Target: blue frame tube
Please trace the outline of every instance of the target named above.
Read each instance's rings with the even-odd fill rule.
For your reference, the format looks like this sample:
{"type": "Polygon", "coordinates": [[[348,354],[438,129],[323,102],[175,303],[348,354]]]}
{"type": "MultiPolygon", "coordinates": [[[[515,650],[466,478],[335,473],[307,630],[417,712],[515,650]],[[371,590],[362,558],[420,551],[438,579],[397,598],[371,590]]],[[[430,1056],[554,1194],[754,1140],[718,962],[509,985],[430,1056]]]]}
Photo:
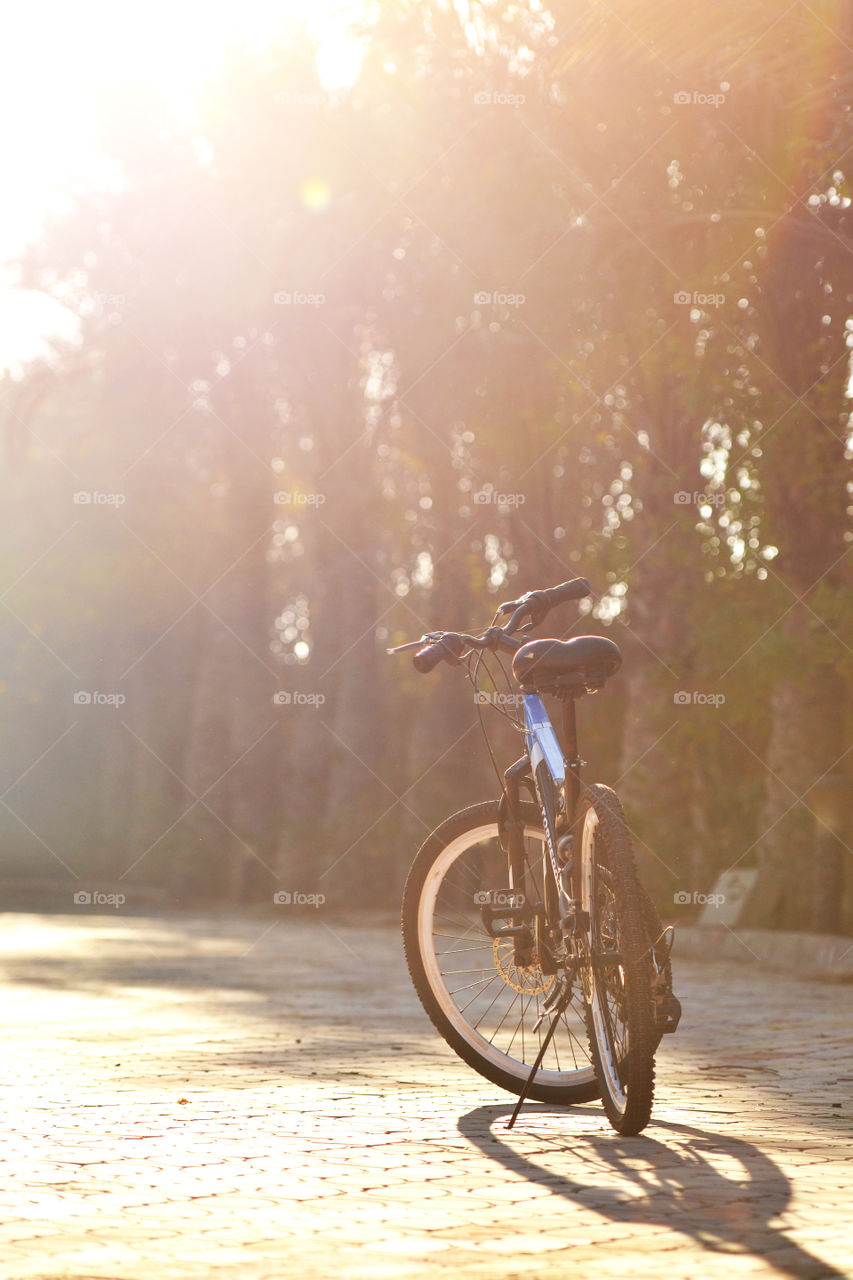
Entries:
{"type": "Polygon", "coordinates": [[[565,782],[565,773],[563,752],[540,695],[524,693],[523,697],[526,732],[526,744],[534,773],[539,762],[544,760],[555,783],[560,787],[565,782]]]}

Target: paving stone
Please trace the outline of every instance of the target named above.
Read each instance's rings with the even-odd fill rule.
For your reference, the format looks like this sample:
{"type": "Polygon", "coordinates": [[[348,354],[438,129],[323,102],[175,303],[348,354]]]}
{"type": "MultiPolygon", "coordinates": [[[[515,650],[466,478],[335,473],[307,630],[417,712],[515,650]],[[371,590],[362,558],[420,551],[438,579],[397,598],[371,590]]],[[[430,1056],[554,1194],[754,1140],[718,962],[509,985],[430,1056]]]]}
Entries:
{"type": "Polygon", "coordinates": [[[0,1103],[0,1280],[260,1280],[365,1279],[570,1280],[605,1269],[625,1280],[704,1280],[853,1277],[853,989],[713,957],[676,958],[676,986],[686,1008],[681,1029],[660,1046],[656,1114],[643,1136],[627,1140],[613,1134],[598,1103],[565,1110],[529,1103],[514,1131],[505,1128],[514,1101],[458,1061],[433,1032],[410,987],[395,926],[332,925],[340,946],[316,920],[294,920],[268,931],[269,921],[243,916],[107,917],[5,915],[0,937],[4,1087],[0,1103]]]}

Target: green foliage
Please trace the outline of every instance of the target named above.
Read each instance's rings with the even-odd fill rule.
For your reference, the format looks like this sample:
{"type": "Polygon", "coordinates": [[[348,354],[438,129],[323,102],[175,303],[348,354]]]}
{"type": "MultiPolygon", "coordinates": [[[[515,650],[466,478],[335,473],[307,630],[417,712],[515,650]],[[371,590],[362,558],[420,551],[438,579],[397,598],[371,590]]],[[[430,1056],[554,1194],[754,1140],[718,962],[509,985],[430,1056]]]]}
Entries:
{"type": "MultiPolygon", "coordinates": [[[[679,887],[702,890],[733,861],[755,859],[768,817],[766,752],[782,759],[773,693],[808,664],[838,668],[842,719],[851,681],[847,421],[850,213],[840,158],[851,74],[839,56],[840,6],[642,5],[471,6],[467,27],[444,5],[396,0],[371,16],[363,74],[349,92],[324,93],[309,48],[297,42],[232,62],[193,128],[165,119],[159,105],[130,100],[114,112],[104,141],[122,181],[83,192],[26,256],[22,282],[63,300],[79,317],[81,342],[7,389],[13,420],[31,425],[30,459],[4,478],[8,604],[2,769],[8,786],[42,754],[20,820],[8,814],[7,846],[48,872],[60,857],[82,876],[124,877],[173,899],[268,897],[285,875],[313,888],[326,871],[349,902],[392,900],[413,847],[433,821],[497,787],[476,734],[469,688],[446,671],[425,682],[382,650],[433,628],[484,624],[499,599],[584,572],[599,593],[592,618],[553,617],[555,627],[609,629],[625,651],[625,669],[605,695],[582,706],[585,753],[604,782],[618,782],[660,901],[679,887]],[[72,688],[122,691],[122,710],[74,707],[72,688]],[[74,506],[76,491],[121,494],[122,504],[74,506]],[[718,706],[674,703],[678,690],[725,696],[718,706]]],[[[501,725],[497,735],[506,764],[519,744],[501,725]]]]}

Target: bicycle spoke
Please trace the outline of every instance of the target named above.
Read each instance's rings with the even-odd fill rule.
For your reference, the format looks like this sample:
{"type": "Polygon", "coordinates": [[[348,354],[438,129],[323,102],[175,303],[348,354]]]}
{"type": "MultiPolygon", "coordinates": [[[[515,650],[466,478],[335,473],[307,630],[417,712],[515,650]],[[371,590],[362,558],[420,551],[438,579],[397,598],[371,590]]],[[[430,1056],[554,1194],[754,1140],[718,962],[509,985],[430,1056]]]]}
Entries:
{"type": "MultiPolygon", "coordinates": [[[[485,985],[487,986],[496,981],[500,980],[499,975],[495,973],[479,981],[456,988],[450,994],[454,996],[460,992],[468,990],[473,987],[485,985]]],[[[469,1003],[459,1009],[464,1013],[476,997],[475,995],[469,1003]]]]}
{"type": "MultiPolygon", "coordinates": [[[[548,1033],[548,1022],[536,1026],[556,976],[542,972],[531,914],[527,937],[493,937],[487,932],[478,899],[497,890],[522,892],[530,905],[544,901],[544,834],[539,830],[524,833],[524,852],[518,876],[513,879],[497,835],[497,824],[492,817],[490,834],[483,836],[484,819],[474,819],[475,838],[468,841],[462,828],[444,853],[424,866],[426,908],[418,903],[418,945],[428,960],[430,990],[438,1002],[442,1017],[467,1047],[462,1055],[474,1065],[491,1064],[482,1072],[493,1079],[492,1068],[522,1085],[548,1033]]],[[[596,1086],[590,1058],[581,1051],[581,1018],[574,1007],[560,1017],[536,1077],[534,1095],[580,1101],[595,1095],[596,1086]]],[[[455,1038],[449,1042],[462,1053],[455,1038]]]]}
{"type": "Polygon", "coordinates": [[[523,733],[526,755],[506,773],[501,799],[474,805],[440,823],[423,844],[407,877],[403,906],[403,935],[410,972],[423,1006],[451,1047],[486,1078],[524,1097],[571,1103],[601,1097],[610,1122],[621,1133],[638,1133],[649,1120],[653,1095],[654,1050],[662,1032],[655,1017],[653,973],[669,978],[669,963],[648,960],[648,939],[662,933],[656,911],[638,881],[629,834],[618,798],[610,788],[559,773],[560,755],[578,756],[573,696],[599,687],[622,663],[618,646],[601,636],[507,644],[526,622],[539,622],[553,604],[590,595],[589,583],[579,578],[552,590],[531,592],[499,609],[512,615],[503,628],[493,623],[482,636],[438,631],[397,649],[416,649],[415,668],[424,674],[442,661],[463,664],[477,693],[479,676],[496,681],[491,655],[512,655],[513,675],[522,683],[524,711],[508,718],[523,733]],[[555,853],[570,828],[577,843],[572,877],[584,908],[570,934],[558,906],[563,899],[555,853]],[[564,692],[564,736],[555,735],[540,694],[564,692]],[[527,1058],[540,1061],[531,1081],[527,1058]]]}
{"type": "MultiPolygon", "coordinates": [[[[492,1038],[491,1042],[494,1042],[494,1039],[502,1028],[505,1021],[518,999],[518,993],[516,992],[510,1002],[492,1038]]],[[[506,1053],[508,1053],[514,1038],[515,1033],[514,1032],[506,1053]]]]}
{"type": "MultiPolygon", "coordinates": [[[[506,988],[502,986],[488,1007],[474,1025],[478,1029],[501,995],[505,994],[506,988]]],[[[490,1043],[493,1043],[495,1038],[503,1023],[507,1015],[505,1014],[492,1036],[490,1043]]],[[[511,1001],[510,1006],[515,1001],[511,1001]]]]}

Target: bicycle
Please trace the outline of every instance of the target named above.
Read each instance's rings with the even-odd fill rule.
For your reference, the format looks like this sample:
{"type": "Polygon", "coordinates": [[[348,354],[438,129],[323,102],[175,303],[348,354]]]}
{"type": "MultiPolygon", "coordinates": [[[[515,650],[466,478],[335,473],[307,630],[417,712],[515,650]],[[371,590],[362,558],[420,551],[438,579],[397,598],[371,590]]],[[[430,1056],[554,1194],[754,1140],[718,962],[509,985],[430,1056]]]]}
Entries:
{"type": "Polygon", "coordinates": [[[501,605],[483,635],[438,631],[387,652],[414,650],[414,668],[425,675],[442,662],[464,666],[474,690],[486,745],[502,786],[500,799],[471,806],[442,822],[422,845],[410,869],[403,896],[402,931],[408,967],[419,998],[437,1030],[463,1060],[490,1081],[519,1096],[510,1128],[526,1097],[564,1105],[601,1098],[610,1124],[621,1134],[638,1134],[650,1120],[654,1089],[654,1056],[662,1035],[676,1030],[682,1009],[673,993],[670,958],[674,930],[663,928],[654,905],[640,883],[621,805],[612,788],[582,783],[575,708],[577,698],[598,691],[621,666],[621,652],[613,641],[600,636],[528,640],[516,635],[540,624],[553,606],[593,594],[586,578],[576,578],[559,586],[531,592],[501,605]],[[483,698],[501,711],[524,736],[525,753],[500,775],[483,722],[483,698]],[[562,704],[562,745],[549,718],[542,695],[554,695],[562,704]],[[478,681],[487,674],[495,691],[505,680],[508,693],[483,694],[478,681]],[[521,694],[513,694],[502,656],[507,655],[521,694]]]}

